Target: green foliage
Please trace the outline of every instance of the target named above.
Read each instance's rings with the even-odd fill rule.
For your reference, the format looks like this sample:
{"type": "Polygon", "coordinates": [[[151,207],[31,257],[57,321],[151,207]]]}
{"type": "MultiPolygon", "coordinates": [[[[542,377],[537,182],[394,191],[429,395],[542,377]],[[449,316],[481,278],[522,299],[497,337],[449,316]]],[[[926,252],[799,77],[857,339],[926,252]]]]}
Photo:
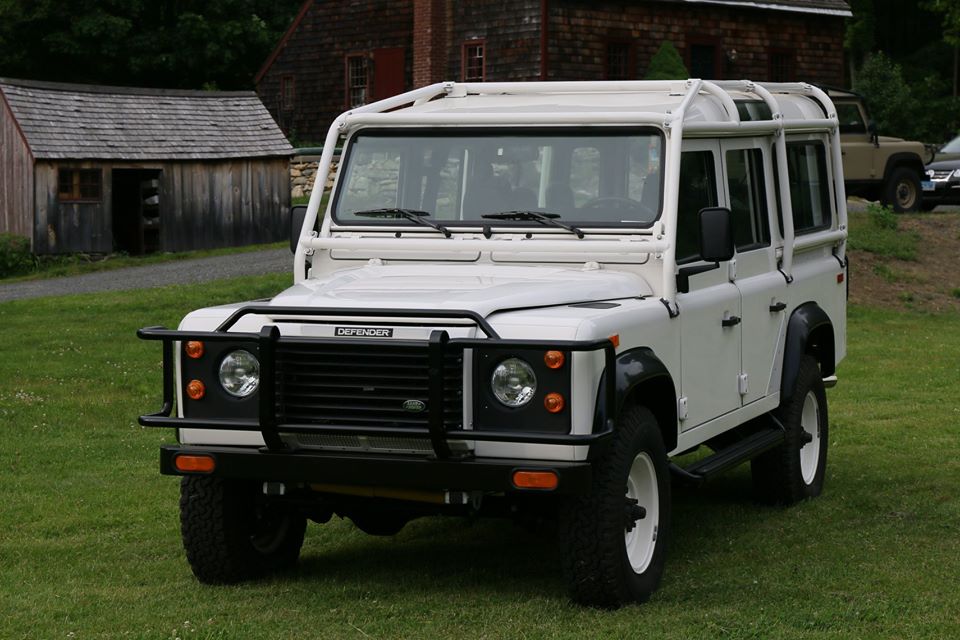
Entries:
{"type": "Polygon", "coordinates": [[[867,213],[870,217],[871,222],[876,228],[896,231],[899,227],[898,216],[890,206],[873,203],[869,203],[866,208],[867,213]]]}
{"type": "Polygon", "coordinates": [[[34,267],[34,259],[31,251],[29,239],[22,236],[4,233],[0,233],[0,278],[26,273],[34,267]]]}
{"type": "Polygon", "coordinates": [[[956,47],[960,46],[960,4],[955,0],[925,0],[920,6],[926,9],[943,15],[943,31],[944,39],[950,44],[956,47]]]}
{"type": "Polygon", "coordinates": [[[899,231],[899,218],[889,207],[871,203],[865,212],[849,212],[849,231],[848,246],[852,249],[866,251],[880,256],[908,261],[916,261],[920,237],[915,231],[899,231]]]}
{"type": "Polygon", "coordinates": [[[689,74],[678,51],[671,41],[664,41],[651,59],[647,73],[644,79],[649,80],[664,80],[685,79],[689,78],[689,74]]]}
{"type": "Polygon", "coordinates": [[[255,73],[290,22],[300,4],[300,0],[227,0],[190,2],[185,0],[75,0],[67,4],[54,0],[0,0],[0,76],[60,81],[159,87],[241,89],[250,88],[255,73]]]}
{"type": "Polygon", "coordinates": [[[960,287],[951,290],[951,295],[956,298],[960,299],[960,287]]]}

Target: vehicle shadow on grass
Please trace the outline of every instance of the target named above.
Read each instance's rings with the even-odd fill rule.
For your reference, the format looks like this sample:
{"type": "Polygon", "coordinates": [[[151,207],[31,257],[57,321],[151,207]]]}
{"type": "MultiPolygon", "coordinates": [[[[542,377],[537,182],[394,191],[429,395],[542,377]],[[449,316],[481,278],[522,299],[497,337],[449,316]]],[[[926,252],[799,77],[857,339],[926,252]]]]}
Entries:
{"type": "MultiPolygon", "coordinates": [[[[533,528],[502,519],[488,519],[472,522],[457,517],[431,517],[413,521],[395,537],[373,537],[360,532],[347,521],[335,519],[325,525],[311,525],[299,567],[291,578],[306,583],[320,580],[345,588],[386,594],[414,590],[423,594],[445,594],[464,590],[486,592],[503,599],[542,597],[564,603],[567,597],[561,569],[560,548],[555,524],[548,521],[533,528]]],[[[683,574],[716,551],[754,535],[758,525],[774,525],[785,518],[785,509],[758,504],[754,498],[747,467],[698,488],[673,486],[673,532],[665,582],[658,598],[683,598],[680,592],[670,596],[670,583],[687,581],[683,574]]]]}

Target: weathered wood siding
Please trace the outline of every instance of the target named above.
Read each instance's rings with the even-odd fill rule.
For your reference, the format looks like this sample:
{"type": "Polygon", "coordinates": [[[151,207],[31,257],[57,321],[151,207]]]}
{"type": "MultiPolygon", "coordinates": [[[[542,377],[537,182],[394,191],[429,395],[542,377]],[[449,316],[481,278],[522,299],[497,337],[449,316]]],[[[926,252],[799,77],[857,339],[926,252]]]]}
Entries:
{"type": "Polygon", "coordinates": [[[287,237],[290,205],[289,157],[211,161],[146,163],[74,162],[38,162],[36,168],[36,208],[33,232],[35,253],[107,253],[116,249],[113,234],[113,169],[160,169],[160,251],[181,251],[281,241],[287,237]],[[60,203],[57,192],[57,174],[60,167],[73,169],[102,168],[102,199],[96,203],[60,203]]]}
{"type": "Polygon", "coordinates": [[[611,40],[630,44],[633,57],[630,65],[638,79],[645,77],[651,59],[664,41],[671,41],[690,66],[690,46],[700,43],[715,45],[720,52],[717,79],[749,79],[757,81],[770,80],[772,54],[787,52],[794,79],[841,86],[843,82],[843,46],[844,18],[835,16],[779,10],[763,10],[738,6],[658,2],[625,2],[621,0],[598,0],[588,3],[577,0],[551,0],[549,7],[548,80],[595,80],[604,78],[606,63],[606,47],[611,40]]]}
{"type": "Polygon", "coordinates": [[[161,178],[161,250],[178,251],[280,241],[287,237],[290,203],[289,158],[243,159],[214,162],[183,162],[165,164],[161,178]]]}
{"type": "Polygon", "coordinates": [[[29,149],[4,99],[0,94],[0,233],[9,233],[32,238],[33,182],[33,159],[29,149]]]}
{"type": "Polygon", "coordinates": [[[35,168],[36,185],[35,189],[34,252],[38,254],[51,253],[110,253],[113,249],[111,203],[112,186],[110,165],[94,161],[70,162],[38,161],[35,168]],[[80,169],[91,169],[102,168],[102,196],[99,202],[76,202],[60,203],[58,195],[58,172],[59,168],[80,169]]]}

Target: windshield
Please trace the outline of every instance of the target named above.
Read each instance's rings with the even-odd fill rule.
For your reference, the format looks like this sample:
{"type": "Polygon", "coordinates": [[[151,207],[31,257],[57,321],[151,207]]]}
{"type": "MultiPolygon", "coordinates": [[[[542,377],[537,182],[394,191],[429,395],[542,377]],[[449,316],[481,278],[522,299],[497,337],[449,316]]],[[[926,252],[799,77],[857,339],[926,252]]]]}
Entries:
{"type": "Polygon", "coordinates": [[[500,132],[452,130],[363,131],[354,136],[346,154],[333,207],[333,215],[339,224],[388,225],[415,225],[408,219],[372,219],[365,211],[400,208],[421,211],[446,227],[492,225],[541,226],[520,215],[508,220],[482,218],[486,214],[509,212],[537,212],[555,215],[578,226],[649,226],[658,218],[661,206],[661,182],[662,136],[653,130],[543,130],[504,134],[500,132]]]}
{"type": "Polygon", "coordinates": [[[946,144],[941,150],[942,152],[947,153],[960,153],[960,135],[946,144]]]}

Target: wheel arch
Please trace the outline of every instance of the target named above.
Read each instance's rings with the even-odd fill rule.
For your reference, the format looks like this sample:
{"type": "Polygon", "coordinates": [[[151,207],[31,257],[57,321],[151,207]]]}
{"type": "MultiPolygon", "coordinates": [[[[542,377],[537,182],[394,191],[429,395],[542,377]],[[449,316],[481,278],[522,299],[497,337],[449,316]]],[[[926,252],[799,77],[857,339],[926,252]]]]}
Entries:
{"type": "Polygon", "coordinates": [[[676,390],[672,377],[663,362],[647,347],[640,347],[618,354],[616,361],[616,370],[613,377],[615,386],[616,410],[615,414],[601,401],[605,396],[604,382],[601,383],[597,398],[595,417],[595,429],[599,431],[609,418],[614,417],[631,404],[639,404],[649,409],[656,417],[667,452],[672,451],[677,446],[677,409],[676,390]]]}
{"type": "Polygon", "coordinates": [[[781,383],[781,398],[789,397],[795,386],[801,361],[804,355],[810,354],[818,361],[822,376],[834,375],[835,371],[835,340],[833,324],[826,312],[816,302],[808,302],[798,306],[792,313],[788,323],[781,383]]]}
{"type": "Polygon", "coordinates": [[[915,170],[920,178],[923,176],[923,163],[921,158],[917,154],[910,152],[895,153],[888,157],[885,167],[884,174],[884,183],[888,180],[895,169],[902,167],[906,167],[915,170]]]}

